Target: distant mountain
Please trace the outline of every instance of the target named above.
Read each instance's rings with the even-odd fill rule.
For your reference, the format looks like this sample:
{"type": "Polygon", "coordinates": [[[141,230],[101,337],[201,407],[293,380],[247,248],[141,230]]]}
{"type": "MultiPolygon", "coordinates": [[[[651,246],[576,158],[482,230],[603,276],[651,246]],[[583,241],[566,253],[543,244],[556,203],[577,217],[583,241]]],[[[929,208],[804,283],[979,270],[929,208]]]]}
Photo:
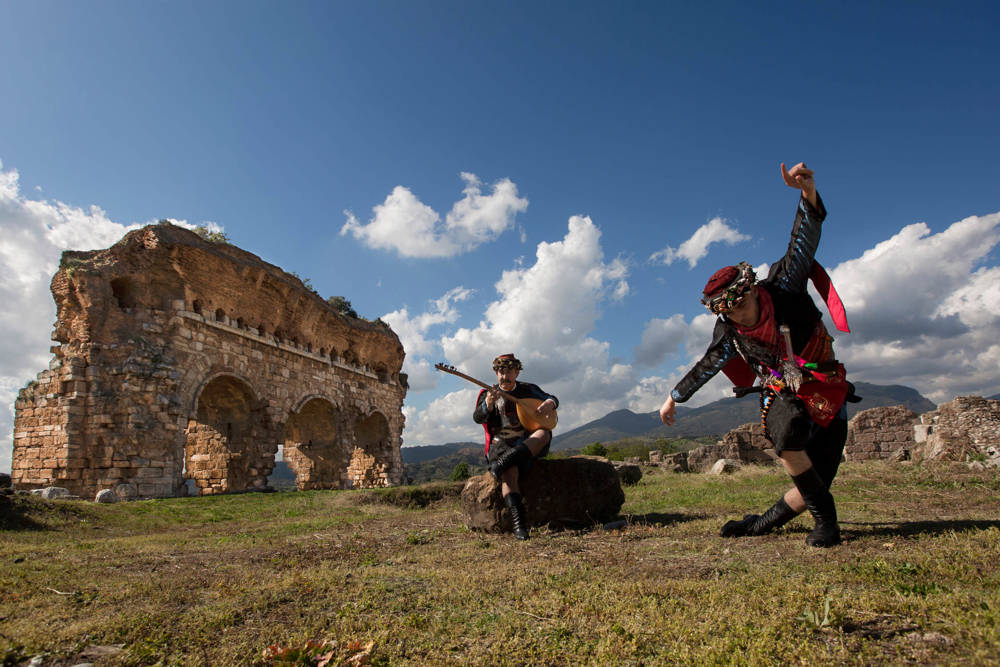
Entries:
{"type": "MultiPolygon", "coordinates": [[[[668,427],[660,422],[658,412],[638,414],[628,410],[619,410],[564,433],[558,433],[553,439],[552,450],[579,449],[594,442],[606,443],[630,437],[669,438],[708,436],[720,436],[738,426],[759,420],[759,405],[757,394],[745,397],[722,399],[698,408],[677,407],[677,424],[668,427]]],[[[857,381],[856,392],[864,400],[859,404],[848,404],[848,417],[852,417],[859,411],[874,407],[897,405],[902,404],[919,414],[935,409],[936,405],[911,388],[899,385],[878,385],[857,381]]]]}
{"type": "MultiPolygon", "coordinates": [[[[557,431],[552,444],[552,451],[578,450],[594,442],[610,443],[627,438],[693,438],[705,436],[718,437],[739,426],[759,420],[759,403],[756,394],[741,399],[727,398],[694,409],[682,405],[677,407],[677,423],[671,427],[663,425],[657,412],[638,414],[626,409],[613,411],[601,418],[565,432],[557,431]]],[[[407,476],[415,482],[428,479],[446,479],[457,464],[463,461],[480,471],[485,466],[482,441],[403,447],[401,453],[407,476]]],[[[859,411],[874,407],[904,405],[918,414],[934,410],[936,405],[911,388],[899,385],[879,385],[857,381],[855,390],[864,400],[857,404],[848,404],[848,414],[851,418],[859,411]]]]}
{"type": "Polygon", "coordinates": [[[458,443],[451,443],[440,445],[408,446],[401,447],[401,455],[404,464],[415,464],[445,456],[450,456],[464,449],[472,448],[476,448],[481,456],[484,448],[483,442],[462,442],[458,443]]]}
{"type": "Polygon", "coordinates": [[[1000,394],[997,394],[989,397],[988,398],[987,396],[988,400],[1000,400],[1000,394]]]}
{"type": "Polygon", "coordinates": [[[402,448],[405,475],[408,483],[419,484],[432,481],[449,479],[456,466],[463,462],[467,465],[470,475],[477,475],[486,471],[486,463],[482,443],[453,443],[445,445],[402,448]],[[408,452],[408,450],[419,450],[415,452],[408,452]]]}

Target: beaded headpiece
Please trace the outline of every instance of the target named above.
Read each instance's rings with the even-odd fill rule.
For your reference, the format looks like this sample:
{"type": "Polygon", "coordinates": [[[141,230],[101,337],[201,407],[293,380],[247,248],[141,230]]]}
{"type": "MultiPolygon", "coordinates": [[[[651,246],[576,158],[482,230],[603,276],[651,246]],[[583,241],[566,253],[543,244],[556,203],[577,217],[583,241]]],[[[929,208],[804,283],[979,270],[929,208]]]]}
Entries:
{"type": "Polygon", "coordinates": [[[736,266],[729,266],[719,270],[710,278],[703,291],[702,303],[712,312],[716,314],[725,314],[731,312],[756,282],[756,274],[752,266],[745,261],[736,266]]]}

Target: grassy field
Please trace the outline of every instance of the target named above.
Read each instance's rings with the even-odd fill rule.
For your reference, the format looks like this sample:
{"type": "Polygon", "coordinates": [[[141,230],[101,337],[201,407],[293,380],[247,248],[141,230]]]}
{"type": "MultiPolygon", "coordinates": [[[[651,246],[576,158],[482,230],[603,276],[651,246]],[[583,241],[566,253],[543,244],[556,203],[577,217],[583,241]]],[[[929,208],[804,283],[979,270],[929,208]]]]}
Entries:
{"type": "Polygon", "coordinates": [[[146,501],[109,505],[18,496],[0,506],[0,663],[9,666],[43,655],[42,664],[213,665],[271,664],[264,651],[312,665],[301,649],[309,641],[329,643],[312,653],[332,656],[331,663],[568,665],[745,664],[999,664],[1000,648],[1000,474],[970,471],[961,465],[847,463],[835,485],[846,544],[824,551],[803,544],[812,522],[802,517],[772,536],[728,540],[716,536],[721,523],[774,502],[788,482],[778,469],[753,467],[727,477],[649,472],[637,486],[627,488],[623,530],[534,531],[529,542],[468,531],[463,522],[454,485],[363,491],[276,493],[146,501]]]}

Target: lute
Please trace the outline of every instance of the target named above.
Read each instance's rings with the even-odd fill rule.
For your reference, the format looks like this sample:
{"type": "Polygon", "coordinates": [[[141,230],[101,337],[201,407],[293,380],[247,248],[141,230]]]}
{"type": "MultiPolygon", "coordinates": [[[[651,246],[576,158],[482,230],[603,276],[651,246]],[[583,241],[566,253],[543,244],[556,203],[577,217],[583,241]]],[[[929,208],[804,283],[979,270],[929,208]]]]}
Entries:
{"type": "Polygon", "coordinates": [[[529,431],[540,429],[552,430],[557,426],[558,418],[555,410],[544,415],[537,413],[537,408],[543,401],[538,399],[530,398],[517,398],[497,387],[488,385],[459,371],[453,367],[442,363],[435,364],[435,369],[457,376],[481,387],[488,390],[495,389],[507,400],[515,403],[518,418],[523,426],[529,431]]]}

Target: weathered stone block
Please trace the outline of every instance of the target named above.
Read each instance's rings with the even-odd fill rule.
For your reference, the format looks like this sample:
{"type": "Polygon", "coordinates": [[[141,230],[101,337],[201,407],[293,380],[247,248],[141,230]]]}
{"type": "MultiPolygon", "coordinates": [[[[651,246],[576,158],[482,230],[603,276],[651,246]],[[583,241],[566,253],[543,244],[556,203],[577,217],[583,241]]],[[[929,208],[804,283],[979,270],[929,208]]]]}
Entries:
{"type": "MultiPolygon", "coordinates": [[[[577,457],[564,459],[543,459],[534,462],[530,470],[518,480],[525,503],[528,523],[532,526],[547,525],[554,528],[590,526],[607,521],[617,515],[625,500],[618,474],[611,463],[599,457],[577,457]]],[[[510,531],[509,516],[500,494],[500,486],[490,474],[469,478],[461,494],[461,504],[466,523],[471,529],[492,532],[510,531]]]]}

